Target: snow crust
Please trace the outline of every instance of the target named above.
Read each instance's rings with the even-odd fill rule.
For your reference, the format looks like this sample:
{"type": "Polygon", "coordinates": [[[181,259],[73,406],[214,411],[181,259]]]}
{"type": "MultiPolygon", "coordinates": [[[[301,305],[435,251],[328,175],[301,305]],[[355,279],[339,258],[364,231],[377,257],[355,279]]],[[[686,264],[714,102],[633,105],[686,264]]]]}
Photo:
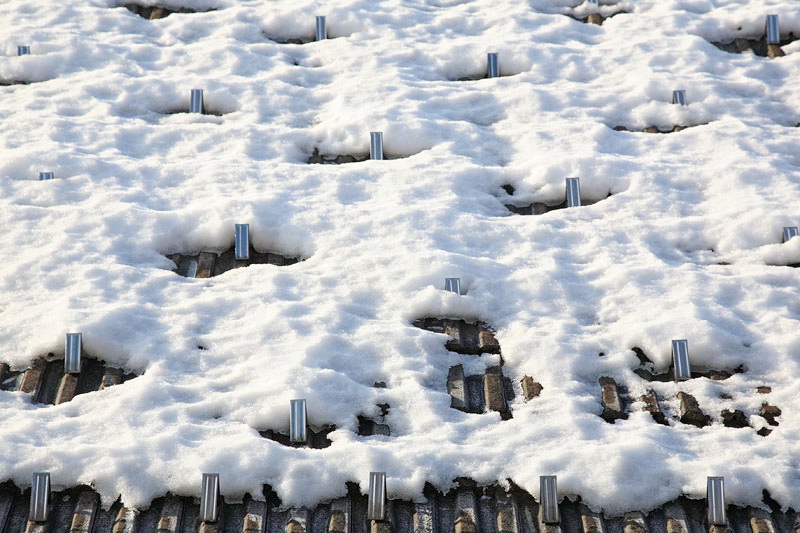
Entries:
{"type": "Polygon", "coordinates": [[[0,243],[0,348],[3,360],[20,370],[46,352],[62,350],[66,331],[82,331],[86,354],[141,374],[136,380],[56,406],[39,406],[21,392],[0,392],[0,473],[20,486],[29,486],[31,471],[50,470],[54,489],[91,483],[109,506],[116,498],[139,508],[167,492],[198,496],[201,472],[221,472],[221,492],[231,502],[270,484],[287,505],[311,505],[345,493],[345,481],[357,481],[366,492],[370,471],[387,471],[389,497],[419,499],[426,481],[446,491],[458,475],[505,485],[510,480],[538,496],[538,475],[557,474],[560,492],[610,513],[653,508],[680,495],[704,497],[706,475],[724,475],[729,503],[759,505],[765,488],[782,507],[800,507],[798,281],[799,239],[781,245],[781,228],[800,224],[800,41],[784,47],[787,56],[776,59],[726,53],[708,42],[762,35],[765,14],[779,13],[782,32],[800,35],[800,12],[791,0],[624,0],[600,12],[622,11],[598,26],[577,22],[591,7],[566,0],[384,0],[164,1],[161,5],[211,11],[148,21],[109,1],[4,0],[0,18],[8,22],[0,51],[0,79],[39,82],[0,88],[0,243]],[[676,422],[660,426],[641,410],[612,425],[600,418],[599,376],[637,386],[635,345],[666,372],[673,338],[688,338],[693,364],[719,369],[746,368],[725,382],[652,383],[659,395],[673,400],[679,390],[693,394],[714,424],[701,429],[676,422]],[[510,420],[452,410],[445,386],[449,366],[461,363],[475,373],[498,362],[497,356],[464,357],[444,350],[445,336],[412,327],[411,321],[424,315],[481,319],[496,329],[507,375],[518,388],[510,420]],[[236,222],[250,223],[254,247],[306,258],[294,266],[254,265],[205,280],[181,279],[165,254],[230,248],[236,222]],[[258,430],[288,430],[289,399],[306,397],[311,425],[336,424],[327,449],[293,449],[260,437],[258,430]],[[503,204],[559,203],[567,176],[580,176],[583,196],[594,205],[535,216],[512,215],[503,204]],[[387,160],[333,166],[305,163],[315,147],[323,154],[367,154],[370,131],[383,131],[387,160]],[[721,409],[742,409],[756,429],[767,424],[756,414],[765,400],[784,411],[770,436],[721,426],[721,409]],[[357,415],[377,416],[379,403],[388,403],[392,437],[358,437],[357,415]],[[313,38],[315,15],[327,15],[329,41],[280,45],[271,39],[313,38]],[[204,88],[209,116],[183,114],[192,88],[204,88]],[[454,80],[484,75],[487,52],[499,52],[501,79],[454,80]],[[525,403],[518,385],[525,374],[543,384],[542,396],[525,403]],[[668,136],[616,130],[677,125],[695,126],[668,136]],[[445,277],[460,277],[467,294],[461,297],[441,291],[445,277]],[[687,90],[688,107],[670,105],[672,89],[687,90]],[[18,44],[31,45],[31,56],[16,57],[18,44]],[[43,170],[55,171],[55,181],[36,181],[43,170]],[[759,385],[773,387],[770,395],[755,394],[759,385]],[[513,184],[513,198],[500,187],[513,184]]]}

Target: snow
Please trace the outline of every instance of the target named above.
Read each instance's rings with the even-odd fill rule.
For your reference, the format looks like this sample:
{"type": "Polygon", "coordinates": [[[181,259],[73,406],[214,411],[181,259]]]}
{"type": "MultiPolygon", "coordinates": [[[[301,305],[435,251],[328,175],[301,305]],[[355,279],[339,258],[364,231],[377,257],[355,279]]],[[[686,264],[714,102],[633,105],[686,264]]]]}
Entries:
{"type": "Polygon", "coordinates": [[[0,392],[0,472],[19,486],[29,486],[31,471],[50,470],[54,489],[90,483],[108,506],[120,496],[127,506],[144,507],[164,493],[198,496],[201,472],[221,472],[221,493],[231,502],[271,485],[286,505],[312,505],[345,493],[345,481],[355,481],[366,491],[370,471],[387,471],[389,497],[419,499],[426,481],[445,491],[464,474],[484,484],[514,482],[538,497],[538,476],[557,473],[560,493],[611,513],[654,508],[680,495],[704,497],[707,475],[725,476],[729,503],[760,505],[763,488],[783,507],[800,507],[798,358],[798,269],[781,266],[800,262],[800,238],[781,244],[782,227],[800,224],[799,94],[800,40],[786,46],[780,59],[726,53],[708,42],[761,35],[765,14],[779,13],[782,32],[800,35],[800,14],[791,0],[641,0],[600,7],[604,15],[625,10],[596,27],[566,16],[587,14],[591,6],[566,0],[273,0],[163,1],[165,6],[216,10],[147,21],[108,0],[78,2],[5,0],[0,15],[9,24],[0,51],[0,79],[42,82],[0,88],[0,221],[5,259],[0,266],[1,359],[20,370],[45,353],[63,350],[65,332],[83,332],[84,352],[142,376],[58,406],[37,406],[22,392],[0,392]],[[410,321],[427,315],[482,320],[496,329],[505,367],[517,390],[510,421],[495,413],[467,414],[450,408],[445,383],[449,367],[460,363],[472,374],[498,363],[498,356],[462,356],[444,350],[445,336],[415,328],[410,321]],[[600,418],[599,376],[612,376],[636,398],[651,386],[674,413],[678,390],[691,393],[714,422],[708,427],[657,424],[640,409],[612,425],[600,418]],[[293,266],[254,265],[205,280],[180,278],[166,254],[231,248],[234,223],[250,223],[254,247],[306,259],[293,266]],[[665,372],[674,338],[686,338],[697,367],[746,371],[721,382],[703,379],[646,384],[633,374],[638,346],[665,372]],[[289,399],[307,398],[310,425],[336,424],[330,448],[291,449],[259,436],[259,430],[288,431],[289,399]],[[531,216],[512,215],[503,204],[559,203],[567,176],[580,176],[585,207],[531,216]],[[305,164],[315,147],[327,155],[369,153],[369,131],[383,131],[387,160],[328,166],[305,164]],[[392,436],[357,436],[357,415],[378,416],[380,403],[388,403],[392,436]],[[312,38],[317,14],[327,15],[329,40],[293,46],[268,39],[312,38]],[[765,439],[754,432],[767,424],[757,413],[765,400],[783,409],[778,425],[765,439]],[[721,409],[742,409],[754,428],[732,429],[721,424],[721,409]],[[209,115],[183,114],[193,88],[203,88],[209,115]],[[502,78],[466,81],[484,72],[487,52],[498,52],[502,78]],[[525,374],[543,384],[542,396],[525,403],[518,385],[525,374]],[[677,125],[694,126],[668,135],[613,130],[677,125]],[[444,277],[461,277],[464,297],[443,292],[444,277]],[[687,90],[688,107],[670,105],[672,89],[687,90]],[[31,56],[16,57],[18,44],[30,44],[31,56]],[[36,181],[43,170],[55,171],[54,181],[36,181]]]}

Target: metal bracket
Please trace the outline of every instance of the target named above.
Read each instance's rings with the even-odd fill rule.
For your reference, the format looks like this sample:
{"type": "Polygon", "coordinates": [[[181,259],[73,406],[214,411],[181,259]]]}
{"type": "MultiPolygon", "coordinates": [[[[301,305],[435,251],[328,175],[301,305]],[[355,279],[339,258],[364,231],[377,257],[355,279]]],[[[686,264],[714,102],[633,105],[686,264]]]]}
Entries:
{"type": "Polygon", "coordinates": [[[307,414],[306,399],[296,399],[290,401],[290,442],[297,443],[302,443],[307,442],[307,414]]]}
{"type": "Polygon", "coordinates": [[[386,476],[385,472],[370,472],[369,491],[368,499],[367,520],[385,520],[386,516],[386,476]]]}
{"type": "Polygon", "coordinates": [[[202,473],[202,483],[200,503],[200,521],[205,522],[215,522],[218,520],[219,508],[219,473],[202,473]]]}
{"type": "Polygon", "coordinates": [[[317,41],[319,41],[327,39],[326,22],[326,16],[316,16],[316,32],[315,36],[317,41]]]}
{"type": "Polygon", "coordinates": [[[566,185],[567,207],[577,207],[581,206],[580,183],[578,176],[571,178],[566,178],[566,185]]]}
{"type": "Polygon", "coordinates": [[[688,340],[683,339],[681,340],[672,340],[672,350],[674,370],[674,375],[675,381],[682,381],[691,379],[691,368],[688,347],[688,340]]]}
{"type": "Polygon", "coordinates": [[[204,108],[203,89],[192,89],[190,97],[190,113],[195,113],[204,114],[204,108]]]}
{"type": "Polygon", "coordinates": [[[191,278],[195,278],[198,270],[198,260],[194,259],[191,259],[188,264],[186,273],[186,277],[191,278]]]}
{"type": "Polygon", "coordinates": [[[766,31],[767,44],[780,44],[780,40],[779,21],[777,14],[766,15],[765,31],[766,31]]]}
{"type": "Polygon", "coordinates": [[[235,224],[235,246],[234,255],[236,260],[249,260],[250,256],[249,257],[250,237],[249,224],[235,224]]]}
{"type": "Polygon", "coordinates": [[[72,374],[80,372],[81,368],[82,337],[82,333],[66,333],[65,354],[65,373],[72,374]]]}
{"type": "Polygon", "coordinates": [[[29,520],[35,522],[43,522],[47,520],[49,509],[50,487],[50,472],[37,472],[33,474],[32,481],[31,496],[29,516],[29,520]]]}
{"type": "Polygon", "coordinates": [[[500,76],[499,65],[498,53],[487,53],[487,78],[495,78],[500,76]]]}
{"type": "Polygon", "coordinates": [[[542,523],[547,524],[556,524],[560,522],[560,515],[558,505],[557,480],[557,476],[552,475],[540,476],[540,496],[541,518],[542,523]]]}
{"type": "Polygon", "coordinates": [[[724,477],[707,477],[707,484],[708,514],[708,520],[710,525],[725,525],[727,524],[724,488],[724,477]]]}
{"type": "Polygon", "coordinates": [[[456,294],[461,295],[460,278],[445,278],[445,291],[452,292],[456,294]]]}
{"type": "Polygon", "coordinates": [[[375,160],[384,160],[383,147],[383,132],[370,132],[370,159],[375,160]]]}

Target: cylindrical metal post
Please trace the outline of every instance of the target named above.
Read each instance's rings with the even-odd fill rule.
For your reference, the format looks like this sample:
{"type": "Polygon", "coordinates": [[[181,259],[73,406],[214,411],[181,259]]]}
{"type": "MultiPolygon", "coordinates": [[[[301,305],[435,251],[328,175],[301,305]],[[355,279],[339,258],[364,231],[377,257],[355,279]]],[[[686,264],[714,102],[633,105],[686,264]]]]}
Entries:
{"type": "Polygon", "coordinates": [[[554,475],[548,475],[544,476],[540,476],[540,519],[543,524],[556,524],[560,522],[560,514],[558,504],[557,477],[554,475]]]}
{"type": "Polygon", "coordinates": [[[327,39],[326,20],[326,16],[316,16],[316,40],[319,41],[327,39]]]}
{"type": "Polygon", "coordinates": [[[308,438],[307,433],[307,419],[306,400],[303,399],[290,400],[290,442],[297,443],[302,443],[307,442],[308,438]]]}
{"type": "Polygon", "coordinates": [[[500,76],[499,66],[498,53],[488,53],[487,60],[487,78],[493,78],[500,76]]]}
{"type": "Polygon", "coordinates": [[[234,256],[235,260],[250,260],[250,255],[249,249],[250,245],[250,237],[249,224],[235,224],[235,233],[234,256]]]}
{"type": "Polygon", "coordinates": [[[727,525],[724,485],[724,477],[707,477],[707,484],[708,518],[709,525],[727,525]]]}
{"type": "Polygon", "coordinates": [[[201,89],[191,89],[190,106],[190,113],[204,113],[203,90],[201,89]]]}
{"type": "Polygon", "coordinates": [[[766,32],[767,44],[780,44],[780,35],[779,22],[778,15],[773,14],[771,15],[767,15],[766,22],[766,32]]]}
{"type": "Polygon", "coordinates": [[[370,132],[370,159],[375,160],[381,160],[384,158],[383,149],[383,132],[370,132]]]}
{"type": "Polygon", "coordinates": [[[672,103],[685,106],[688,105],[687,97],[685,90],[674,90],[673,92],[672,103]]]}

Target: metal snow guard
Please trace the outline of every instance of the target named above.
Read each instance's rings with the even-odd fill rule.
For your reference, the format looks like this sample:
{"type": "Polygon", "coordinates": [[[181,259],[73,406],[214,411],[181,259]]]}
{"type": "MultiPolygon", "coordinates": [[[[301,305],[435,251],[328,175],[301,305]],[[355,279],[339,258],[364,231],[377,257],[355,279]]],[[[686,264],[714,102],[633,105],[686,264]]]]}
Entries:
{"type": "Polygon", "coordinates": [[[578,177],[571,178],[566,178],[566,185],[567,207],[576,207],[581,206],[580,186],[580,182],[578,177]]]}
{"type": "Polygon", "coordinates": [[[369,491],[368,497],[367,520],[385,520],[386,516],[386,476],[385,472],[370,472],[369,491]]]}
{"type": "Polygon", "coordinates": [[[780,44],[780,40],[779,21],[777,14],[772,14],[766,16],[766,25],[765,23],[767,42],[769,44],[780,44]]]}
{"type": "Polygon", "coordinates": [[[708,520],[710,525],[726,525],[727,523],[724,489],[724,477],[707,477],[708,520]]]}
{"type": "Polygon", "coordinates": [[[306,399],[295,399],[290,401],[290,442],[297,443],[302,443],[307,442],[307,414],[306,399]]]}
{"type": "Polygon", "coordinates": [[[500,76],[499,68],[499,64],[498,53],[487,53],[487,78],[493,78],[500,76]]]}
{"type": "Polygon", "coordinates": [[[38,522],[46,522],[49,510],[50,486],[50,472],[35,472],[32,477],[31,498],[30,502],[29,521],[38,522]]]}
{"type": "Polygon", "coordinates": [[[544,476],[540,476],[540,493],[541,521],[545,524],[556,524],[560,522],[560,515],[558,505],[557,480],[557,476],[553,475],[548,475],[544,476]]]}
{"type": "Polygon", "coordinates": [[[445,291],[452,292],[459,295],[461,294],[460,278],[445,278],[445,291]]]}
{"type": "Polygon", "coordinates": [[[64,365],[65,373],[79,373],[81,368],[82,337],[82,333],[66,333],[65,354],[65,360],[64,365]]]}
{"type": "Polygon", "coordinates": [[[190,99],[190,113],[197,113],[201,114],[204,113],[203,89],[192,89],[190,99]]]}
{"type": "Polygon", "coordinates": [[[202,481],[200,505],[200,521],[205,522],[215,522],[218,520],[219,502],[219,473],[202,473],[202,481]]]}
{"type": "Polygon", "coordinates": [[[370,159],[375,160],[381,160],[384,158],[383,153],[383,132],[370,132],[370,159]]]}
{"type": "Polygon", "coordinates": [[[316,16],[316,30],[315,35],[316,41],[319,41],[327,39],[326,22],[326,16],[316,16]]]}
{"type": "Polygon", "coordinates": [[[235,245],[234,254],[236,260],[248,260],[249,258],[250,237],[249,224],[235,224],[235,245]]]}
{"type": "Polygon", "coordinates": [[[683,339],[681,340],[672,340],[672,350],[674,369],[674,375],[675,381],[682,381],[691,379],[691,368],[688,347],[688,340],[683,339]]]}

